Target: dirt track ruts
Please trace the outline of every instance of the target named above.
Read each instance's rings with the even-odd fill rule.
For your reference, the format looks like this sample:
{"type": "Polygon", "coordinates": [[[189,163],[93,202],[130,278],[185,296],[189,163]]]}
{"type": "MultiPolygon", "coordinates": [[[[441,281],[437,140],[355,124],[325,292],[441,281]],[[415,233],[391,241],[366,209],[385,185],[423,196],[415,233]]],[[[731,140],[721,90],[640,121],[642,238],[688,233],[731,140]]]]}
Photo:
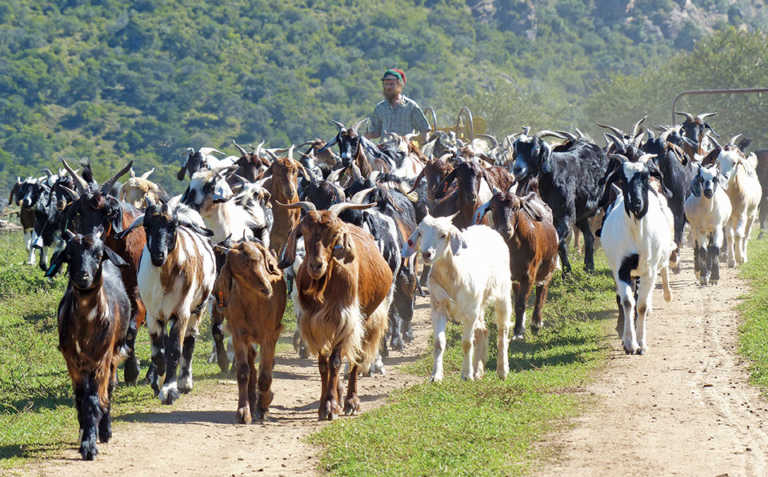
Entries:
{"type": "MultiPolygon", "coordinates": [[[[768,476],[768,437],[763,419],[768,416],[768,405],[747,382],[746,364],[736,354],[739,318],[734,308],[747,289],[734,270],[723,267],[721,282],[715,287],[702,288],[694,283],[690,252],[683,254],[683,272],[672,276],[673,302],[665,303],[658,288],[654,293],[654,309],[648,323],[649,351],[645,356],[625,356],[615,332],[606,337],[612,345],[609,361],[583,393],[587,411],[538,445],[548,460],[538,465],[538,475],[599,476],[607,475],[768,476]]],[[[319,474],[317,452],[302,439],[325,424],[317,422],[318,373],[313,360],[302,360],[287,352],[277,359],[274,384],[275,397],[268,420],[263,424],[233,425],[237,386],[233,380],[222,380],[202,392],[196,389],[165,410],[130,415],[117,422],[112,443],[100,445],[100,454],[95,462],[82,462],[74,445],[60,457],[26,468],[33,475],[77,475],[82,476],[139,475],[312,475],[319,474]]],[[[384,378],[363,378],[360,383],[363,412],[385,403],[388,392],[424,380],[398,371],[397,364],[415,360],[426,348],[430,332],[428,300],[420,299],[414,322],[416,341],[403,353],[394,353],[386,360],[388,373],[384,378]]]]}
{"type": "Polygon", "coordinates": [[[586,387],[585,398],[596,403],[567,430],[551,435],[541,446],[556,449],[551,463],[541,466],[538,475],[599,476],[631,475],[730,476],[767,476],[768,437],[764,420],[768,415],[768,404],[748,382],[747,365],[737,354],[738,328],[741,321],[735,307],[748,288],[736,271],[721,264],[721,280],[717,286],[702,288],[695,283],[692,267],[692,253],[683,253],[683,271],[670,277],[674,298],[669,304],[663,301],[660,288],[654,291],[654,309],[648,322],[649,350],[645,356],[626,356],[617,335],[612,332],[608,338],[612,348],[608,364],[595,381],[586,387]]]}

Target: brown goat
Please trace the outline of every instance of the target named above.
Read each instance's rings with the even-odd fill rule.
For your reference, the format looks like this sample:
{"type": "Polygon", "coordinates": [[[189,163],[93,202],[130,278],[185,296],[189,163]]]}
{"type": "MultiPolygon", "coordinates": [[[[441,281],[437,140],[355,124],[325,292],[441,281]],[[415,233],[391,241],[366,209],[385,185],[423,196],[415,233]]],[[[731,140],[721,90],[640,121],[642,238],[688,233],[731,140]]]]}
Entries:
{"type": "Polygon", "coordinates": [[[101,232],[85,235],[75,235],[67,230],[64,235],[67,241],[66,248],[54,257],[46,276],[53,277],[64,263],[68,263],[69,282],[58,309],[59,349],[63,354],[75,393],[75,405],[80,426],[80,452],[84,460],[91,460],[99,453],[96,444],[97,433],[100,442],[108,442],[111,437],[111,400],[116,381],[116,368],[125,352],[125,344],[129,321],[130,303],[120,277],[119,267],[127,265],[120,257],[100,240],[101,232]]]}
{"type": "Polygon", "coordinates": [[[226,261],[215,283],[213,292],[218,306],[226,317],[232,336],[237,366],[237,377],[239,393],[237,416],[238,422],[248,424],[253,419],[262,420],[273,398],[271,388],[275,349],[282,327],[281,321],[286,305],[286,285],[276,259],[271,251],[259,242],[240,242],[227,251],[226,261]],[[260,360],[258,374],[255,367],[256,352],[253,347],[254,342],[260,344],[260,360]]]}
{"type": "Polygon", "coordinates": [[[266,174],[271,174],[272,180],[266,187],[271,196],[270,200],[272,205],[274,220],[272,229],[270,233],[270,248],[279,254],[293,229],[298,224],[300,217],[300,211],[279,207],[275,207],[275,203],[291,204],[299,201],[297,188],[298,184],[298,174],[301,173],[305,179],[310,180],[308,175],[302,164],[293,159],[293,146],[291,146],[288,156],[279,158],[275,157],[266,174]]]}
{"type": "Polygon", "coordinates": [[[130,204],[137,209],[141,209],[144,207],[145,197],[149,196],[153,202],[159,202],[165,195],[159,186],[153,182],[148,180],[149,175],[153,173],[155,169],[151,169],[140,176],[136,176],[132,167],[130,170],[130,178],[121,186],[119,199],[130,204]]]}
{"type": "Polygon", "coordinates": [[[364,209],[374,206],[347,203],[335,204],[325,211],[316,211],[314,205],[308,202],[299,202],[284,207],[302,208],[308,211],[293,231],[287,243],[279,268],[286,268],[295,261],[297,239],[303,235],[307,255],[298,270],[295,281],[300,311],[300,331],[310,353],[317,355],[322,384],[319,412],[319,420],[331,419],[341,411],[340,404],[339,374],[343,358],[348,358],[352,364],[344,406],[344,413],[353,414],[361,408],[356,385],[360,369],[367,369],[371,361],[377,354],[380,342],[387,330],[392,272],[376,246],[372,236],[358,227],[341,221],[337,215],[347,209],[364,209]]]}
{"type": "Polygon", "coordinates": [[[510,253],[510,268],[515,298],[515,321],[514,336],[521,339],[524,335],[525,323],[525,308],[528,297],[534,285],[538,285],[532,327],[535,334],[542,326],[542,318],[541,314],[553,273],[557,266],[558,254],[558,236],[553,224],[552,213],[548,206],[534,193],[521,198],[508,190],[505,194],[497,190],[492,199],[481,206],[476,215],[476,222],[488,211],[492,212],[494,228],[500,233],[507,243],[510,253]]]}

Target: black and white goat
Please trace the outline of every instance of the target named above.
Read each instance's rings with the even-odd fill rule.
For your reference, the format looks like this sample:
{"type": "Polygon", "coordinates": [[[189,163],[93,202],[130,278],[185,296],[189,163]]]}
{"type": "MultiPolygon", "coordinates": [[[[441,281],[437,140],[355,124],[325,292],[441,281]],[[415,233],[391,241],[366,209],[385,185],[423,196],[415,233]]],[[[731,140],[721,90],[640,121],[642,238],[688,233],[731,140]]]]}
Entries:
{"type": "Polygon", "coordinates": [[[606,176],[606,183],[620,184],[621,192],[609,211],[602,229],[601,242],[615,279],[619,316],[617,328],[622,338],[626,354],[644,354],[647,350],[646,321],[652,305],[652,295],[659,272],[661,272],[665,301],[671,300],[668,278],[668,264],[671,253],[675,250],[673,217],[665,197],[651,185],[650,178],[654,176],[661,180],[661,174],[651,161],[643,162],[649,155],[641,157],[641,162],[629,162],[619,155],[619,165],[606,176]],[[635,324],[635,312],[638,318],[635,324]]]}
{"type": "Polygon", "coordinates": [[[685,202],[685,211],[694,241],[694,268],[697,278],[702,285],[715,284],[719,281],[719,256],[724,238],[724,228],[729,220],[732,212],[731,202],[726,193],[727,179],[721,175],[716,165],[711,167],[700,166],[692,184],[691,191],[685,202]]]}

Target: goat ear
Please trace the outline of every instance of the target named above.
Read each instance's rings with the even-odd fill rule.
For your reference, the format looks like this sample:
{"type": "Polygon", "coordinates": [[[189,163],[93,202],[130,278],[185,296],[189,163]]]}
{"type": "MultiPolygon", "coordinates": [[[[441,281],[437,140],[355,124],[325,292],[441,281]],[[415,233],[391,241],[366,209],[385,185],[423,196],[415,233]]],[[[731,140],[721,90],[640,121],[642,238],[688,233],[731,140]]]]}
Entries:
{"type": "Polygon", "coordinates": [[[182,166],[176,176],[179,181],[183,181],[186,171],[186,161],[184,165],[185,166],[182,166]]]}
{"type": "Polygon", "coordinates": [[[269,274],[276,276],[282,276],[281,270],[279,269],[277,261],[273,253],[265,247],[261,250],[264,256],[265,263],[265,267],[269,274]]]}
{"type": "Polygon", "coordinates": [[[721,151],[722,150],[716,147],[711,151],[701,160],[701,164],[705,167],[708,167],[716,163],[718,157],[721,151]]]}
{"type": "Polygon", "coordinates": [[[691,194],[692,194],[696,197],[701,197],[701,179],[699,174],[697,174],[694,178],[691,187],[691,194]]]}
{"type": "Polygon", "coordinates": [[[333,258],[341,261],[345,263],[351,262],[355,257],[352,245],[352,241],[348,232],[342,231],[339,239],[332,252],[333,258]]]}
{"type": "Polygon", "coordinates": [[[298,237],[301,237],[300,225],[299,223],[291,232],[281,252],[280,261],[277,268],[284,269],[293,265],[296,258],[296,250],[298,237]]]}
{"type": "Polygon", "coordinates": [[[461,233],[457,231],[452,231],[450,234],[450,243],[451,251],[453,255],[457,255],[461,249],[469,247],[468,246],[461,233]]]}
{"type": "Polygon", "coordinates": [[[128,263],[108,246],[104,245],[103,250],[105,254],[107,259],[111,261],[114,264],[119,267],[123,267],[128,266],[128,263]]]}
{"type": "Polygon", "coordinates": [[[216,304],[219,308],[223,308],[227,307],[230,298],[232,283],[232,275],[229,261],[229,257],[228,257],[216,280],[214,286],[213,293],[216,304]]]}
{"type": "Polygon", "coordinates": [[[551,152],[552,152],[551,146],[547,143],[541,139],[541,143],[539,157],[539,168],[542,173],[548,174],[552,172],[551,152]]]}
{"type": "Polygon", "coordinates": [[[51,260],[51,264],[46,272],[44,276],[47,278],[51,278],[55,277],[58,273],[61,267],[64,263],[68,262],[67,251],[66,249],[57,252],[52,256],[51,260]]]}
{"type": "Polygon", "coordinates": [[[109,216],[113,230],[117,233],[121,232],[123,229],[122,205],[121,207],[119,200],[109,200],[110,204],[109,216]]]}

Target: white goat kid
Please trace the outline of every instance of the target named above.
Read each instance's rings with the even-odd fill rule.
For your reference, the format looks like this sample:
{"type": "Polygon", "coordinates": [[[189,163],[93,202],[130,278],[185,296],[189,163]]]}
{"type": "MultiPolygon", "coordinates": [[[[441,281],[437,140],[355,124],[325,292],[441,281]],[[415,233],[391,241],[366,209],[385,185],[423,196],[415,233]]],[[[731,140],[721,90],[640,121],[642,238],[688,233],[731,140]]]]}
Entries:
{"type": "Polygon", "coordinates": [[[723,230],[731,216],[732,210],[731,202],[724,189],[727,181],[719,172],[717,166],[705,167],[700,166],[693,182],[690,195],[686,199],[684,206],[686,218],[691,228],[691,232],[694,242],[694,268],[697,278],[702,285],[717,284],[719,277],[719,255],[723,242],[724,235],[723,230]]]}
{"type": "Polygon", "coordinates": [[[614,179],[621,184],[622,192],[609,210],[602,230],[601,241],[612,270],[616,286],[619,317],[617,328],[622,338],[624,350],[628,354],[644,354],[647,350],[646,320],[652,305],[652,295],[659,272],[661,271],[665,302],[672,299],[668,281],[668,269],[669,257],[675,249],[673,226],[673,217],[665,198],[649,184],[650,175],[660,175],[652,163],[632,162],[624,161],[614,173],[614,179]],[[635,296],[634,283],[635,279],[640,279],[635,296]],[[635,324],[635,311],[638,316],[635,324]]]}
{"type": "Polygon", "coordinates": [[[462,345],[464,353],[462,379],[471,380],[482,377],[487,356],[488,336],[484,315],[486,305],[494,305],[498,329],[498,356],[497,373],[500,378],[506,378],[509,368],[507,353],[508,349],[511,307],[511,281],[509,269],[509,251],[502,237],[495,230],[483,225],[476,225],[461,231],[451,223],[452,217],[437,218],[427,215],[412,234],[403,249],[403,255],[407,257],[418,250],[421,254],[425,264],[433,265],[429,283],[434,341],[434,363],[432,380],[438,382],[443,379],[443,356],[446,345],[446,324],[449,317],[463,325],[462,345]]]}
{"type": "Polygon", "coordinates": [[[762,189],[755,169],[757,160],[753,153],[748,158],[733,144],[734,138],[720,153],[718,157],[718,163],[721,173],[727,180],[726,192],[731,202],[732,212],[726,227],[726,233],[728,240],[728,266],[733,267],[737,264],[744,264],[747,260],[747,244],[753,223],[758,218],[758,208],[762,195],[762,189]]]}

